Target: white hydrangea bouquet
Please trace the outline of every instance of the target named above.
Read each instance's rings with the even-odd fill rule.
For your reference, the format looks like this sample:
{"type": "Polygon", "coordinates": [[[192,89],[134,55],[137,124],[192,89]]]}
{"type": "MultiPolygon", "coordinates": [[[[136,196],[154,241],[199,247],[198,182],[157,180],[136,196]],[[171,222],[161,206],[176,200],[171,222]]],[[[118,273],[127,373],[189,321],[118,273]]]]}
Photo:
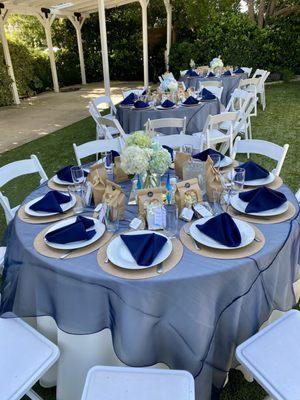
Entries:
{"type": "Polygon", "coordinates": [[[210,65],[211,69],[215,72],[219,72],[219,73],[221,72],[223,67],[224,67],[223,60],[222,62],[221,56],[219,56],[215,58],[210,62],[210,65]]]}
{"type": "Polygon", "coordinates": [[[151,137],[142,131],[137,131],[132,134],[126,139],[126,143],[121,155],[121,168],[129,175],[139,175],[142,179],[143,188],[154,187],[159,184],[158,179],[162,175],[168,170],[172,162],[169,152],[156,142],[152,142],[151,137]]]}
{"type": "Polygon", "coordinates": [[[164,92],[169,92],[173,93],[177,91],[178,89],[178,83],[174,77],[169,75],[170,76],[166,76],[162,82],[160,84],[160,90],[164,92]]]}

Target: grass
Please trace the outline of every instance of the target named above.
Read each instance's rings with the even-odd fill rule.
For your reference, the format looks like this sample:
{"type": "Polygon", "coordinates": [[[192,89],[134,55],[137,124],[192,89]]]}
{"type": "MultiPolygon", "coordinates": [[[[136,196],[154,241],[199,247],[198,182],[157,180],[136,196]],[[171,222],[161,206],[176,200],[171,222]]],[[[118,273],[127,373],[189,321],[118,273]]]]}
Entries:
{"type": "MultiPolygon", "coordinates": [[[[268,140],[282,145],[289,142],[290,146],[281,174],[284,181],[295,191],[300,185],[300,171],[299,150],[300,126],[298,121],[300,113],[300,82],[293,82],[281,84],[271,85],[266,88],[267,100],[267,107],[265,113],[260,110],[257,117],[252,119],[253,124],[253,137],[268,140]]],[[[32,154],[36,154],[40,160],[50,178],[60,167],[75,162],[72,143],[80,144],[95,138],[95,125],[90,117],[74,124],[0,155],[0,166],[16,160],[27,158],[32,154]]],[[[231,371],[229,381],[221,395],[221,400],[259,400],[264,398],[265,392],[255,383],[247,383],[243,378],[240,372],[231,371]]],[[[12,205],[18,205],[28,193],[34,189],[38,183],[38,179],[33,176],[27,176],[15,180],[4,187],[4,191],[10,198],[12,205]]],[[[55,389],[43,389],[38,386],[36,391],[47,400],[55,400],[55,389]]],[[[275,164],[261,157],[253,157],[253,159],[262,163],[266,168],[272,168],[275,164]]],[[[5,220],[2,211],[0,217],[0,236],[5,228],[5,220]]]]}

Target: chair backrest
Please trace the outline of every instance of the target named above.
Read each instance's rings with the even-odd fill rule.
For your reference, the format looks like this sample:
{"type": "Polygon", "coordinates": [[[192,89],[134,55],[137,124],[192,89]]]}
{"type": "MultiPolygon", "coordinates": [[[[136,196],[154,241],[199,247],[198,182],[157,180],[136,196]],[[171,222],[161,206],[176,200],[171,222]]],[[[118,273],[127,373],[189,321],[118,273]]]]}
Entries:
{"type": "Polygon", "coordinates": [[[204,88],[213,87],[222,87],[223,85],[222,81],[214,80],[209,81],[209,80],[207,81],[201,81],[201,86],[202,88],[206,87],[204,88]]]}
{"type": "Polygon", "coordinates": [[[100,117],[102,116],[100,114],[99,111],[94,103],[94,102],[91,101],[89,104],[89,112],[92,117],[97,125],[98,125],[99,122],[98,119],[100,117]]]}
{"type": "Polygon", "coordinates": [[[260,78],[249,78],[247,79],[241,79],[239,82],[239,88],[241,88],[245,90],[247,90],[247,87],[251,86],[256,87],[258,87],[260,80],[260,78]]]}
{"type": "Polygon", "coordinates": [[[253,94],[245,90],[240,89],[236,88],[233,92],[227,105],[225,111],[228,112],[235,111],[239,112],[243,112],[253,95],[253,94]]]}
{"type": "Polygon", "coordinates": [[[185,134],[186,128],[186,117],[182,118],[163,118],[152,120],[148,119],[148,120],[145,125],[146,125],[146,129],[148,132],[153,131],[156,129],[165,128],[177,128],[181,129],[180,134],[185,134]]]}
{"type": "Polygon", "coordinates": [[[80,167],[82,165],[81,160],[89,156],[107,152],[114,150],[121,154],[122,144],[120,138],[116,138],[112,139],[107,139],[91,141],[78,146],[74,143],[73,146],[77,163],[80,167]]]}
{"type": "Polygon", "coordinates": [[[275,161],[277,161],[277,165],[273,172],[276,176],[279,176],[289,147],[287,143],[283,147],[278,145],[274,143],[263,140],[243,140],[239,137],[237,137],[234,144],[232,153],[231,158],[235,159],[237,153],[249,154],[253,153],[269,157],[275,161]]]}
{"type": "Polygon", "coordinates": [[[144,91],[144,89],[129,89],[131,90],[123,91],[122,93],[124,98],[125,98],[132,93],[133,93],[138,96],[141,96],[144,91]]]}
{"type": "MultiPolygon", "coordinates": [[[[37,173],[40,175],[40,184],[48,180],[48,178],[43,168],[38,159],[36,155],[31,155],[30,159],[21,160],[13,162],[4,166],[0,168],[0,188],[10,181],[18,177],[23,176],[28,174],[37,173]]],[[[3,195],[0,190],[0,203],[4,210],[7,222],[13,219],[14,215],[14,211],[11,209],[9,201],[7,197],[3,195]]]]}
{"type": "Polygon", "coordinates": [[[180,75],[181,77],[185,76],[188,70],[180,70],[180,75]]]}
{"type": "Polygon", "coordinates": [[[262,69],[256,69],[256,70],[253,75],[253,78],[258,77],[264,77],[267,73],[267,71],[262,69]]]}
{"type": "Polygon", "coordinates": [[[113,137],[111,133],[109,128],[113,128],[113,129],[118,131],[119,135],[125,139],[126,137],[126,135],[121,125],[117,119],[115,118],[110,119],[105,117],[99,117],[99,123],[102,127],[104,132],[105,132],[105,138],[108,139],[113,139],[113,137]]]}
{"type": "Polygon", "coordinates": [[[248,77],[250,77],[252,70],[252,68],[246,67],[241,67],[241,68],[244,72],[248,74],[248,77]]]}
{"type": "Polygon", "coordinates": [[[223,91],[223,87],[213,86],[209,86],[207,90],[208,90],[213,94],[220,100],[221,100],[222,93],[223,91]]]}
{"type": "Polygon", "coordinates": [[[197,150],[201,150],[201,141],[198,136],[189,135],[177,134],[173,134],[171,135],[167,135],[155,136],[153,140],[158,143],[162,145],[165,145],[173,149],[177,148],[181,148],[185,145],[189,145],[193,146],[193,148],[197,150]]]}
{"type": "Polygon", "coordinates": [[[92,99],[91,103],[92,102],[99,113],[101,116],[101,113],[98,108],[100,105],[104,104],[108,105],[108,106],[110,110],[110,114],[115,115],[116,113],[116,108],[111,99],[110,96],[99,96],[99,97],[92,99]]]}

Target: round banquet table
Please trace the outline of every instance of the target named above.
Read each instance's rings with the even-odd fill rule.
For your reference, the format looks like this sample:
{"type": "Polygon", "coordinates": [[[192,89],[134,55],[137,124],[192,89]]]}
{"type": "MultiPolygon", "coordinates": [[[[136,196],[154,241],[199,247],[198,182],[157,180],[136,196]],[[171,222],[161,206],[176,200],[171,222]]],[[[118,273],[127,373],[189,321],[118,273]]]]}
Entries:
{"type": "MultiPolygon", "coordinates": [[[[256,332],[274,309],[285,311],[291,308],[295,302],[293,284],[299,277],[298,265],[299,259],[300,228],[299,208],[292,191],[284,184],[280,189],[296,207],[296,214],[291,220],[282,223],[257,225],[266,238],[266,245],[255,255],[243,259],[227,260],[208,258],[198,255],[185,248],[182,260],[171,271],[149,279],[133,280],[122,279],[105,273],[97,263],[96,252],[77,258],[61,260],[45,257],[36,252],[33,245],[34,238],[46,226],[24,223],[16,216],[6,231],[7,247],[2,290],[1,315],[12,312],[21,317],[32,317],[51,316],[53,323],[47,331],[40,322],[41,330],[59,344],[62,353],[58,363],[57,400],[79,400],[87,371],[94,364],[124,364],[137,367],[150,366],[163,362],[168,368],[189,370],[195,378],[197,400],[210,400],[213,392],[223,387],[229,369],[237,365],[234,356],[236,346],[256,332]],[[111,336],[100,336],[104,332],[111,336]],[[114,356],[108,355],[110,349],[114,356]]],[[[49,190],[45,184],[26,197],[25,203],[49,190]]],[[[125,218],[130,219],[137,214],[136,206],[126,206],[125,218]]],[[[128,200],[130,181],[122,184],[128,200]]],[[[128,220],[120,222],[122,229],[128,229],[128,220]]],[[[45,385],[55,384],[49,380],[45,385]]]]}
{"type": "Polygon", "coordinates": [[[201,82],[206,81],[210,81],[214,80],[221,81],[223,85],[223,90],[221,98],[221,103],[226,107],[230,99],[231,93],[238,87],[240,79],[247,79],[248,76],[246,72],[241,74],[238,74],[230,76],[212,77],[192,77],[184,76],[179,78],[179,82],[184,82],[186,88],[192,87],[198,90],[200,87],[201,82]]]}
{"type": "MultiPolygon", "coordinates": [[[[149,119],[172,118],[182,118],[186,117],[187,122],[186,133],[191,134],[196,132],[200,132],[203,130],[206,120],[209,115],[217,115],[220,111],[220,104],[218,100],[213,100],[205,102],[200,102],[199,105],[190,107],[180,106],[175,106],[177,108],[160,110],[156,108],[147,109],[147,110],[122,107],[122,106],[117,107],[117,117],[126,133],[130,133],[134,131],[145,129],[145,124],[149,119]]],[[[158,129],[158,131],[164,134],[173,134],[180,133],[178,128],[165,128],[163,129],[158,129]]]]}

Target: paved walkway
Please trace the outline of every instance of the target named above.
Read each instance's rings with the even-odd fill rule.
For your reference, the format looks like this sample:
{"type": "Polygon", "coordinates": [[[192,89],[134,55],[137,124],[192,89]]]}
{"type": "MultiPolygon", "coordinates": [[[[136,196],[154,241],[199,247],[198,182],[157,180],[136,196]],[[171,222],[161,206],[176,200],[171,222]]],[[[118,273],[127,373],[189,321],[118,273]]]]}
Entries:
{"type": "MultiPolygon", "coordinates": [[[[45,93],[23,100],[19,106],[0,107],[0,153],[4,152],[69,125],[89,116],[88,105],[91,99],[104,94],[103,82],[84,85],[71,86],[80,90],[68,91],[63,91],[59,93],[49,92],[45,93]]],[[[142,87],[142,82],[125,82],[111,81],[111,96],[114,103],[119,102],[122,98],[122,90],[126,90],[132,88],[142,87]]]]}

